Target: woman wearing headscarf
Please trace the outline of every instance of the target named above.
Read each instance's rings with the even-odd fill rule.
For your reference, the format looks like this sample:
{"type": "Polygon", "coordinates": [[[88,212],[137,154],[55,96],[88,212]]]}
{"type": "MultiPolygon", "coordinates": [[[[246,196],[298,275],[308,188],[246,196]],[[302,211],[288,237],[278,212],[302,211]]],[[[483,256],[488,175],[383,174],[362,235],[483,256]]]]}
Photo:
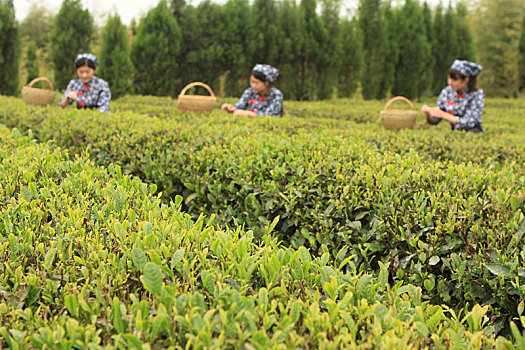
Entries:
{"type": "Polygon", "coordinates": [[[240,99],[234,106],[230,104],[223,104],[220,108],[236,115],[261,116],[267,115],[272,116],[282,116],[283,106],[283,96],[282,92],[275,88],[273,84],[279,75],[279,71],[275,68],[266,64],[256,64],[253,68],[250,74],[250,87],[246,89],[240,99]]]}
{"type": "Polygon", "coordinates": [[[448,86],[443,89],[440,94],[437,101],[437,107],[431,107],[424,105],[421,110],[426,116],[428,123],[433,125],[438,124],[442,120],[446,120],[450,123],[453,130],[464,130],[479,133],[483,133],[481,116],[484,108],[484,94],[483,90],[477,88],[477,77],[483,67],[475,63],[463,60],[455,60],[449,70],[448,75],[448,86]]]}
{"type": "Polygon", "coordinates": [[[76,107],[79,109],[91,108],[89,109],[98,109],[102,112],[107,112],[109,109],[109,105],[111,97],[111,93],[107,82],[95,75],[96,69],[99,63],[96,57],[90,53],[86,53],[77,55],[74,63],[78,78],[70,81],[64,94],[59,104],[63,108],[76,102],[76,107]]]}

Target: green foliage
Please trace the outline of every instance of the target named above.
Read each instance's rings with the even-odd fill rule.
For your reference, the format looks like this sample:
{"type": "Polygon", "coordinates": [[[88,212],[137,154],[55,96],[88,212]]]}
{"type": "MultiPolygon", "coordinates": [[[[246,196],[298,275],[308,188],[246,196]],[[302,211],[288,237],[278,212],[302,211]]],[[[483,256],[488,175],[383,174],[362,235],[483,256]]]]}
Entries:
{"type": "Polygon", "coordinates": [[[341,33],[340,37],[342,49],[341,62],[341,70],[337,80],[338,82],[338,88],[337,92],[339,97],[352,97],[358,88],[360,73],[363,66],[363,43],[361,33],[357,26],[356,21],[343,20],[340,27],[341,29],[341,33]]]}
{"type": "MultiPolygon", "coordinates": [[[[336,348],[366,346],[381,348],[396,347],[492,348],[510,349],[514,344],[500,336],[496,339],[483,329],[489,318],[489,307],[475,304],[471,309],[455,311],[446,306],[432,305],[426,301],[420,287],[400,282],[389,284],[390,265],[382,263],[378,276],[356,272],[352,262],[345,262],[349,267],[345,272],[341,263],[330,258],[328,247],[322,246],[322,256],[316,256],[304,247],[297,249],[282,246],[269,235],[275,223],[268,225],[265,235],[257,242],[251,232],[238,229],[223,230],[212,227],[213,217],[194,220],[180,210],[181,198],[168,205],[162,204],[152,187],[122,174],[120,167],[111,165],[107,170],[95,167],[84,155],[73,158],[62,152],[20,136],[10,137],[4,127],[0,131],[0,178],[3,184],[0,190],[1,253],[5,263],[0,278],[1,346],[12,348],[168,348],[274,348],[281,347],[336,348]],[[141,251],[147,262],[139,267],[134,262],[141,251]],[[25,187],[31,196],[20,194],[25,187]]],[[[520,343],[521,337],[515,324],[512,330],[520,343]]]]}
{"type": "Polygon", "coordinates": [[[0,94],[7,95],[14,95],[18,94],[19,88],[19,69],[20,41],[17,24],[15,20],[15,15],[13,6],[1,0],[0,5],[0,94]]]}
{"type": "Polygon", "coordinates": [[[131,60],[135,69],[135,74],[133,84],[135,92],[139,94],[165,96],[174,96],[178,93],[177,89],[179,82],[177,69],[179,64],[178,60],[181,44],[181,32],[176,20],[170,12],[165,1],[162,0],[154,9],[150,10],[146,16],[142,18],[137,29],[137,35],[132,44],[131,51],[131,60]]]}
{"type": "Polygon", "coordinates": [[[457,31],[457,25],[455,13],[450,3],[444,15],[443,14],[443,10],[440,3],[436,9],[434,20],[434,30],[435,44],[432,51],[432,55],[435,60],[433,79],[433,86],[432,90],[434,95],[439,95],[440,91],[447,85],[447,73],[454,60],[457,59],[459,51],[457,31]]]}
{"type": "Polygon", "coordinates": [[[361,80],[362,94],[365,99],[374,99],[378,97],[380,85],[383,78],[381,74],[384,63],[387,58],[384,56],[386,41],[386,35],[381,12],[381,0],[360,0],[359,7],[359,27],[363,34],[363,52],[364,66],[361,75],[361,80]]]}
{"type": "Polygon", "coordinates": [[[477,49],[479,60],[479,64],[483,66],[483,71],[480,77],[480,82],[487,95],[507,97],[516,97],[518,89],[518,68],[517,64],[518,60],[518,47],[520,32],[520,24],[525,6],[524,1],[514,0],[494,0],[492,1],[483,1],[478,5],[477,15],[479,19],[476,24],[476,33],[477,49]]]}
{"type": "Polygon", "coordinates": [[[399,23],[404,22],[399,17],[399,10],[391,8],[391,4],[387,3],[382,9],[383,16],[384,34],[386,38],[383,48],[382,54],[385,59],[380,71],[379,75],[381,78],[376,98],[383,99],[393,88],[395,80],[396,67],[399,61],[400,55],[400,42],[403,37],[399,35],[399,23]]]}
{"type": "Polygon", "coordinates": [[[54,14],[51,14],[48,8],[44,5],[35,2],[31,2],[29,10],[26,16],[20,24],[20,33],[23,38],[28,40],[32,40],[38,49],[47,50],[48,45],[53,24],[54,14]]]}
{"type": "Polygon", "coordinates": [[[129,93],[130,86],[128,81],[132,73],[132,67],[129,57],[129,53],[127,33],[127,28],[121,21],[119,16],[115,14],[109,18],[103,31],[102,36],[102,45],[100,51],[100,67],[97,74],[102,78],[108,82],[111,90],[112,97],[116,98],[124,94],[129,93]]]}
{"type": "Polygon", "coordinates": [[[26,62],[25,67],[27,76],[26,83],[27,84],[28,83],[39,76],[39,72],[38,59],[35,45],[33,41],[30,41],[28,44],[26,54],[26,62]]]}
{"type": "Polygon", "coordinates": [[[522,21],[521,33],[518,48],[518,87],[520,92],[525,92],[525,14],[522,21]]]}
{"type": "Polygon", "coordinates": [[[76,76],[74,65],[74,60],[78,54],[85,53],[90,51],[90,44],[94,31],[94,24],[92,16],[87,9],[83,9],[80,0],[64,0],[58,13],[55,18],[53,29],[51,35],[51,56],[54,67],[55,86],[59,89],[65,89],[70,80],[76,76]]]}
{"type": "Polygon", "coordinates": [[[430,67],[434,67],[435,63],[435,59],[432,54],[436,43],[434,35],[434,30],[432,16],[430,8],[425,0],[423,5],[422,12],[423,21],[426,34],[426,41],[430,47],[425,64],[428,65],[423,70],[420,77],[419,82],[418,97],[419,101],[425,93],[432,93],[433,79],[433,71],[430,67]]]}
{"type": "Polygon", "coordinates": [[[406,0],[405,4],[399,13],[400,19],[397,24],[398,29],[397,34],[400,39],[398,44],[399,52],[398,60],[395,71],[395,82],[392,91],[393,95],[400,95],[412,99],[418,97],[420,89],[420,85],[427,84],[423,79],[423,74],[432,66],[431,47],[426,33],[426,29],[421,8],[419,4],[412,0],[406,0]]]}
{"type": "Polygon", "coordinates": [[[466,4],[462,2],[458,2],[456,8],[457,38],[458,36],[458,54],[457,59],[472,61],[476,61],[476,56],[475,52],[474,39],[472,35],[472,31],[468,22],[467,13],[467,8],[466,4]]]}

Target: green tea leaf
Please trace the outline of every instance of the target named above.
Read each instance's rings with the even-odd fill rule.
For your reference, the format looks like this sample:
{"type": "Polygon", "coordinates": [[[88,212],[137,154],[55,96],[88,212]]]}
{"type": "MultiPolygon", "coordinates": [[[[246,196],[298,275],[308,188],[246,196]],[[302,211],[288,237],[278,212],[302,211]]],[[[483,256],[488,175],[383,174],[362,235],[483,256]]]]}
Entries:
{"type": "Polygon", "coordinates": [[[144,265],[143,274],[140,279],[146,289],[154,295],[156,296],[160,296],[163,286],[162,273],[159,267],[152,263],[148,262],[148,263],[144,265]]]}
{"type": "Polygon", "coordinates": [[[144,266],[148,261],[148,260],[145,254],[142,250],[138,248],[134,248],[131,253],[132,260],[135,267],[141,270],[142,270],[144,266]]]}

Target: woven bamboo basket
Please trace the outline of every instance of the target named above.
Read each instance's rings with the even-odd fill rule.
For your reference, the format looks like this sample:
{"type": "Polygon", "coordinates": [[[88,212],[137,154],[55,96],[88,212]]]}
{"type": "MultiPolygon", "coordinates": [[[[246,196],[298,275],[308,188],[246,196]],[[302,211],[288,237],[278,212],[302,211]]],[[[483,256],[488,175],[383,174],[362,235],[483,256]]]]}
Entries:
{"type": "Polygon", "coordinates": [[[27,85],[22,88],[22,99],[28,104],[44,105],[48,105],[54,102],[56,94],[53,85],[50,80],[44,77],[40,77],[35,79],[34,79],[27,85]],[[38,88],[34,88],[31,86],[40,81],[45,81],[49,86],[51,90],[46,90],[38,88]]]}
{"type": "Polygon", "coordinates": [[[215,95],[212,90],[209,86],[201,82],[193,82],[184,87],[178,97],[178,104],[180,109],[184,112],[194,112],[198,113],[211,112],[214,107],[216,103],[216,99],[215,95]],[[210,96],[192,95],[185,95],[186,91],[195,86],[200,86],[206,88],[210,94],[210,96]]]}
{"type": "Polygon", "coordinates": [[[387,129],[398,130],[406,128],[413,128],[415,125],[417,119],[418,113],[415,108],[411,101],[406,98],[401,96],[397,96],[388,101],[385,106],[384,110],[380,111],[380,118],[383,126],[387,129]],[[404,101],[410,106],[412,110],[400,109],[388,109],[395,101],[404,101]]]}

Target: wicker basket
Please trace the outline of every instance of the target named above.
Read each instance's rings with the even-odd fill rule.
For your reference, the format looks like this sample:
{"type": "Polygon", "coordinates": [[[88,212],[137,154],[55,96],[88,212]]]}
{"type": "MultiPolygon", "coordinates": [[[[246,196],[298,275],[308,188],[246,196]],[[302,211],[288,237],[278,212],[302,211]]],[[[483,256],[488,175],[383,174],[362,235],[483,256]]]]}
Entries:
{"type": "Polygon", "coordinates": [[[383,126],[387,129],[397,130],[405,128],[414,128],[418,114],[414,106],[407,98],[401,96],[397,96],[388,101],[385,106],[384,110],[380,111],[380,116],[383,126]],[[397,101],[403,101],[407,103],[413,110],[389,109],[390,105],[397,101]]]}
{"type": "Polygon", "coordinates": [[[54,90],[53,85],[50,80],[44,77],[41,77],[34,79],[27,85],[22,88],[22,99],[28,104],[44,105],[48,105],[54,102],[56,94],[54,90]],[[50,90],[46,90],[37,88],[33,88],[32,86],[39,81],[44,81],[48,83],[50,90]]]}
{"type": "Polygon", "coordinates": [[[178,97],[178,104],[180,109],[184,112],[197,112],[195,113],[211,112],[214,107],[216,103],[216,99],[215,95],[212,90],[209,86],[201,82],[194,82],[187,85],[181,92],[178,97]],[[207,89],[211,96],[191,95],[185,95],[187,90],[195,86],[201,86],[207,89]]]}

